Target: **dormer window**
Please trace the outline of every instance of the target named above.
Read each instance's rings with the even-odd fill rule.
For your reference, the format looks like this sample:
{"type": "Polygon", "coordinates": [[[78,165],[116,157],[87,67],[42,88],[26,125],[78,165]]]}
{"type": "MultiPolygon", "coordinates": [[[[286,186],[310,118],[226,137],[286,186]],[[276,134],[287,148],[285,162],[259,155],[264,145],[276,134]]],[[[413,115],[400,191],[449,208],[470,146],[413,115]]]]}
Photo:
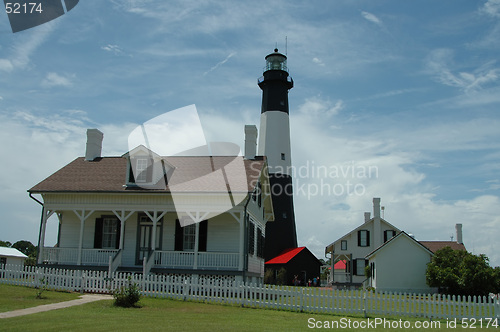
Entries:
{"type": "Polygon", "coordinates": [[[172,175],[175,167],[166,160],[165,157],[162,157],[152,151],[141,145],[123,155],[122,157],[127,159],[128,163],[127,177],[126,186],[134,187],[139,186],[146,188],[165,189],[168,181],[168,177],[172,175]]]}
{"type": "Polygon", "coordinates": [[[148,174],[147,170],[148,166],[148,159],[144,158],[138,158],[136,161],[136,166],[135,170],[136,178],[136,182],[141,183],[147,182],[148,174]]]}

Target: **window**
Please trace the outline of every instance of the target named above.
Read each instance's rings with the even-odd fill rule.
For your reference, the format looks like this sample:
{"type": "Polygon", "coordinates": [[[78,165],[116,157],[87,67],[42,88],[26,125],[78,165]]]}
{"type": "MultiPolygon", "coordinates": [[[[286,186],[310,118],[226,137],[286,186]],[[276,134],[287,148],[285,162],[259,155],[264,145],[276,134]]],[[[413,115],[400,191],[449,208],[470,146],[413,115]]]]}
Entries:
{"type": "MultiPolygon", "coordinates": [[[[182,227],[178,219],[176,220],[175,239],[175,244],[174,251],[190,251],[194,250],[194,246],[196,239],[196,224],[193,224],[182,227]]],[[[204,220],[199,223],[198,252],[205,252],[207,249],[207,236],[208,224],[207,220],[204,220]]]]}
{"type": "Polygon", "coordinates": [[[358,233],[358,246],[362,247],[366,247],[370,246],[370,232],[367,230],[359,230],[358,233]]]}
{"type": "Polygon", "coordinates": [[[118,249],[120,240],[120,223],[118,219],[114,216],[104,216],[100,218],[96,218],[95,224],[94,241],[94,248],[113,249],[118,249]]]}
{"type": "Polygon", "coordinates": [[[102,244],[102,248],[115,248],[116,241],[118,236],[117,232],[118,226],[118,220],[117,220],[113,218],[103,218],[102,244]]]}
{"type": "Polygon", "coordinates": [[[341,250],[347,250],[347,240],[341,240],[341,250]]]}
{"type": "Polygon", "coordinates": [[[194,250],[195,245],[196,231],[196,226],[195,224],[191,224],[184,227],[183,242],[183,251],[190,251],[194,250]]]}
{"type": "Polygon", "coordinates": [[[390,239],[396,235],[396,231],[392,230],[388,230],[384,231],[384,242],[386,242],[390,239]]]}
{"type": "Polygon", "coordinates": [[[281,153],[281,160],[285,160],[285,153],[281,153]]]}
{"type": "Polygon", "coordinates": [[[136,182],[146,182],[147,180],[147,176],[148,160],[146,159],[141,158],[136,160],[136,167],[135,171],[136,177],[136,182]]]}
{"type": "Polygon", "coordinates": [[[0,260],[0,266],[2,265],[6,265],[7,261],[7,258],[5,257],[1,257],[0,260]]]}
{"type": "Polygon", "coordinates": [[[368,264],[368,261],[364,259],[356,259],[354,260],[353,269],[354,269],[353,274],[359,276],[364,276],[364,272],[365,266],[369,265],[368,264]]]}

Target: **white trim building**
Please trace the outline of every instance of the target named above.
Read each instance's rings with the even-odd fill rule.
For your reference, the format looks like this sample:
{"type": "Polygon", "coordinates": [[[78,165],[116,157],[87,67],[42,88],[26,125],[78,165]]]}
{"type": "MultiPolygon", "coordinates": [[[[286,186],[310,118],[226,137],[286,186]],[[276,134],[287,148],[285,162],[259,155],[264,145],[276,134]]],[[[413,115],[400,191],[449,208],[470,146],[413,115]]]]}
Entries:
{"type": "Polygon", "coordinates": [[[400,230],[385,220],[381,218],[380,198],[373,198],[373,206],[374,216],[370,219],[370,212],[365,212],[365,222],[353,230],[327,246],[325,249],[325,257],[328,253],[332,257],[330,273],[328,283],[338,287],[354,287],[361,286],[366,279],[364,270],[368,263],[365,256],[397,234],[400,230]],[[345,261],[347,268],[343,271],[335,271],[334,266],[338,261],[345,261]]]}
{"type": "Polygon", "coordinates": [[[26,258],[28,258],[29,257],[17,249],[15,248],[5,247],[1,247],[0,245],[0,266],[7,265],[19,265],[20,267],[24,266],[24,262],[26,258]]]}
{"type": "Polygon", "coordinates": [[[245,281],[262,281],[264,274],[264,257],[265,224],[274,218],[266,159],[247,154],[247,158],[237,156],[161,157],[141,145],[120,157],[100,157],[102,133],[88,130],[87,155],[76,159],[29,190],[32,199],[37,194],[41,196],[42,212],[39,242],[38,264],[76,268],[85,268],[182,274],[222,275],[245,281]],[[57,247],[45,247],[46,224],[51,216],[56,217],[59,225],[57,247]]]}
{"type": "Polygon", "coordinates": [[[433,293],[437,290],[426,285],[426,274],[427,264],[432,260],[433,252],[403,231],[401,232],[366,256],[371,272],[370,285],[378,291],[389,292],[428,293],[433,293]]]}

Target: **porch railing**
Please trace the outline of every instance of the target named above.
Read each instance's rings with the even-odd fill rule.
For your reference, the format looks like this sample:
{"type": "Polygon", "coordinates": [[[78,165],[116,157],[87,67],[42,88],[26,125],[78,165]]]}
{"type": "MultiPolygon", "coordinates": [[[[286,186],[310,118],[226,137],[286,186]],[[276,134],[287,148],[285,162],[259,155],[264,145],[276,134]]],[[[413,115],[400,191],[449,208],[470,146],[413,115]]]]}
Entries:
{"type": "Polygon", "coordinates": [[[351,279],[350,278],[350,273],[342,272],[335,272],[333,281],[336,282],[345,283],[349,283],[351,279]]]}
{"type": "MultiPolygon", "coordinates": [[[[43,250],[43,262],[50,264],[61,264],[76,265],[78,261],[78,256],[79,248],[61,248],[45,247],[43,250]]],[[[109,265],[109,256],[114,257],[118,253],[119,249],[82,249],[82,259],[81,264],[84,265],[105,266],[109,265]]]]}
{"type": "Polygon", "coordinates": [[[239,253],[208,252],[199,252],[197,259],[197,267],[194,266],[195,260],[195,252],[158,251],[155,251],[155,267],[194,269],[192,268],[205,269],[230,270],[237,270],[239,266],[239,253]]]}

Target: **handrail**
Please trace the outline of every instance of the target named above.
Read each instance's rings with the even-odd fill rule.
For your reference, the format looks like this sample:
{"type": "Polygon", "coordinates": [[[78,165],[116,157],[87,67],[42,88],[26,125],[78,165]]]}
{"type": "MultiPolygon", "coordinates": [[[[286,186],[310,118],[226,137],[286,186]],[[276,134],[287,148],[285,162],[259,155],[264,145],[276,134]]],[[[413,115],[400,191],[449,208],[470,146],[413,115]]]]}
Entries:
{"type": "Polygon", "coordinates": [[[121,264],[122,260],[122,256],[123,250],[121,249],[119,249],[117,253],[112,257],[110,256],[109,272],[110,274],[116,271],[117,269],[121,264]]]}
{"type": "Polygon", "coordinates": [[[143,264],[143,274],[144,276],[149,274],[153,265],[154,265],[154,258],[155,254],[154,253],[155,251],[151,249],[150,249],[147,254],[147,257],[144,257],[143,264]]]}

